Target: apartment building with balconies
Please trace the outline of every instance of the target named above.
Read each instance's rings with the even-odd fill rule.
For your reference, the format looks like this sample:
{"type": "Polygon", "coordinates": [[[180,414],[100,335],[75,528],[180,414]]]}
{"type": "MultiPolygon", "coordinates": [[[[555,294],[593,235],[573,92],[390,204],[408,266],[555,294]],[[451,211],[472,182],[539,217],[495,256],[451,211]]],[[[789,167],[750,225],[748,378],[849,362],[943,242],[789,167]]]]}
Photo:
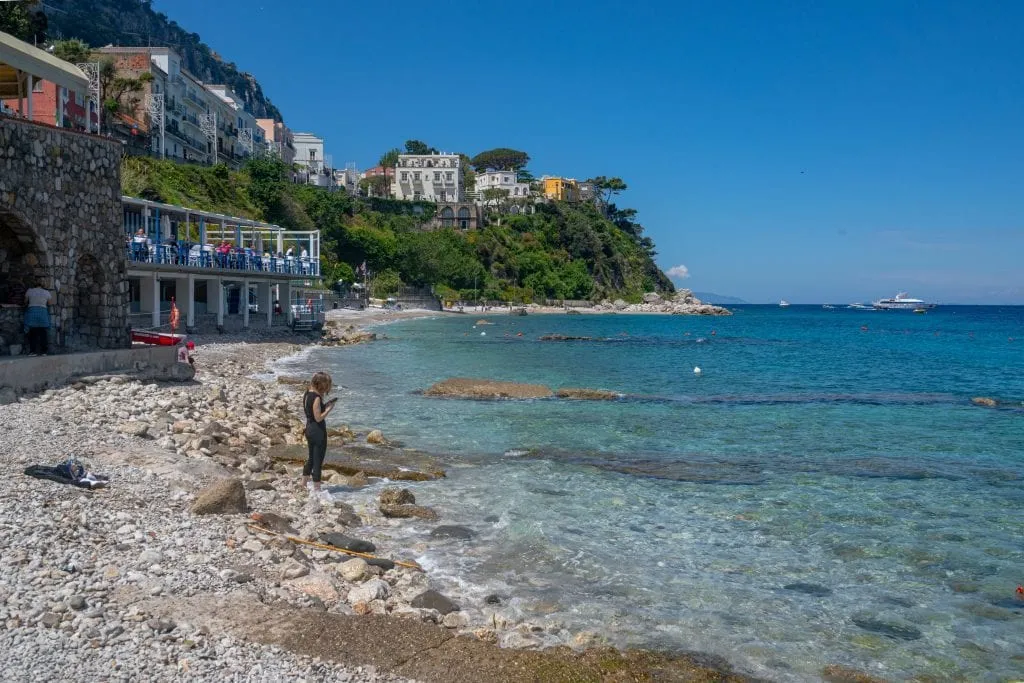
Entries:
{"type": "Polygon", "coordinates": [[[283,122],[268,118],[261,118],[256,120],[258,126],[264,133],[266,149],[278,156],[284,163],[290,166],[294,163],[296,154],[294,143],[294,134],[283,122]]]}
{"type": "Polygon", "coordinates": [[[422,155],[404,154],[399,156],[395,171],[395,178],[392,184],[392,191],[394,198],[402,200],[443,202],[459,202],[463,199],[461,172],[460,166],[461,160],[457,154],[432,154],[422,155]]]}
{"type": "Polygon", "coordinates": [[[474,200],[480,204],[489,203],[483,192],[494,189],[507,191],[509,200],[529,198],[530,194],[530,187],[528,183],[519,182],[516,171],[497,171],[489,169],[475,176],[475,185],[473,195],[474,200]]]}

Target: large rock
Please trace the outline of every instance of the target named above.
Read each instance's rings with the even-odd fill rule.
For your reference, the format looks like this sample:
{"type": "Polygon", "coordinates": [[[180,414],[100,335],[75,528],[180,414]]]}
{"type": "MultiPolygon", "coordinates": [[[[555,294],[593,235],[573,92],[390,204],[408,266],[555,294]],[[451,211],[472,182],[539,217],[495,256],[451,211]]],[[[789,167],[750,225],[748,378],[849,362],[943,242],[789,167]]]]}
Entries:
{"type": "Polygon", "coordinates": [[[413,598],[410,604],[413,607],[423,609],[433,609],[444,615],[460,610],[459,606],[446,597],[434,590],[427,590],[413,598]]]}
{"type": "Polygon", "coordinates": [[[415,504],[416,500],[412,492],[407,489],[387,488],[380,493],[379,500],[380,505],[392,505],[415,504]]]}
{"type": "Polygon", "coordinates": [[[975,397],[970,400],[975,405],[987,407],[995,407],[999,404],[996,400],[988,397],[975,397]]]}
{"type": "Polygon", "coordinates": [[[354,588],[349,592],[348,599],[349,604],[355,604],[361,602],[368,603],[374,600],[386,600],[390,594],[390,587],[388,583],[380,579],[371,579],[363,584],[354,588]]]}
{"type": "Polygon", "coordinates": [[[245,491],[242,479],[232,478],[218,481],[202,490],[197,497],[191,509],[193,514],[224,514],[245,513],[247,509],[247,503],[245,491]]]}
{"type": "Polygon", "coordinates": [[[329,545],[346,550],[363,553],[371,553],[376,551],[376,546],[371,542],[353,538],[337,532],[322,532],[319,537],[323,542],[329,545]]]}
{"type": "Polygon", "coordinates": [[[337,573],[348,582],[357,582],[363,579],[367,572],[368,565],[366,561],[360,558],[354,558],[338,565],[336,569],[337,573]]]}
{"type": "Polygon", "coordinates": [[[119,428],[120,432],[128,435],[141,438],[147,436],[150,426],[148,423],[141,421],[129,421],[121,424],[119,428]]]}
{"type": "Polygon", "coordinates": [[[382,445],[387,443],[382,431],[378,429],[374,429],[367,435],[366,440],[368,444],[382,445]]]}
{"type": "Polygon", "coordinates": [[[412,504],[401,504],[399,505],[380,505],[379,510],[384,517],[393,518],[418,518],[431,521],[439,519],[438,513],[431,508],[412,504]]]}
{"type": "Polygon", "coordinates": [[[657,292],[653,292],[643,294],[643,302],[650,304],[658,304],[662,303],[662,298],[657,292]]]}
{"type": "Polygon", "coordinates": [[[476,378],[450,378],[433,385],[423,392],[425,396],[483,399],[492,399],[507,398],[522,399],[545,398],[552,396],[552,392],[547,386],[476,378]]]}
{"type": "Polygon", "coordinates": [[[624,310],[629,305],[624,300],[620,299],[616,299],[611,305],[617,310],[624,310]]]}
{"type": "Polygon", "coordinates": [[[297,535],[298,531],[292,526],[289,520],[275,513],[262,513],[256,512],[250,516],[259,526],[282,534],[297,535]]]}

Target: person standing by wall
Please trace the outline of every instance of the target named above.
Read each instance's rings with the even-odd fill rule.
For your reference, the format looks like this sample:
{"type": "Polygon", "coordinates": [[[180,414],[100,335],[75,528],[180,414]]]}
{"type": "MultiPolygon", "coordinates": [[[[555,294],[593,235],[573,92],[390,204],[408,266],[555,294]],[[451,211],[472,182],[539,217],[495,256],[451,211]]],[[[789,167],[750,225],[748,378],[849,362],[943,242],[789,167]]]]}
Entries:
{"type": "Polygon", "coordinates": [[[48,307],[52,297],[51,293],[40,285],[42,284],[37,280],[25,294],[25,300],[27,307],[24,322],[24,329],[27,335],[30,355],[48,355],[48,332],[50,325],[50,319],[48,307]]]}

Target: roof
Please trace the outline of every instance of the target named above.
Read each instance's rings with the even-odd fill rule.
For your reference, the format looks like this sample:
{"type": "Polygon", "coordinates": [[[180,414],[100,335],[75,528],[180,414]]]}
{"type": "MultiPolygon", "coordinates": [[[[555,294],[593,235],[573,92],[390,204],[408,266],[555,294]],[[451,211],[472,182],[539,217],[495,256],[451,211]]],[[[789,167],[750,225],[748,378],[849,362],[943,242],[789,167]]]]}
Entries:
{"type": "Polygon", "coordinates": [[[0,32],[0,98],[17,98],[19,94],[18,84],[21,77],[21,72],[72,90],[84,93],[89,91],[89,81],[79,68],[6,33],[0,32]]]}

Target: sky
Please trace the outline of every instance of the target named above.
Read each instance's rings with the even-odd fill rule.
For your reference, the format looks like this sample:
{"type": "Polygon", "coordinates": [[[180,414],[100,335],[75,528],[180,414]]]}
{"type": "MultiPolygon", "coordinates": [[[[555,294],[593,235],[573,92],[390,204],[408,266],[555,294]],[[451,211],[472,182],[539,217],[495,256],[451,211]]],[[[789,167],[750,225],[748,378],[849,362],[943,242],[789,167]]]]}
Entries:
{"type": "Polygon", "coordinates": [[[1024,2],[920,0],[762,0],[537,2],[270,0],[157,0],[152,4],[258,80],[291,129],[321,134],[335,165],[373,166],[382,153],[411,139],[471,155],[498,146],[529,152],[533,175],[620,176],[629,186],[616,203],[633,208],[658,249],[657,263],[682,287],[744,298],[748,302],[839,303],[871,300],[900,292],[942,303],[1024,303],[1024,2]]]}

